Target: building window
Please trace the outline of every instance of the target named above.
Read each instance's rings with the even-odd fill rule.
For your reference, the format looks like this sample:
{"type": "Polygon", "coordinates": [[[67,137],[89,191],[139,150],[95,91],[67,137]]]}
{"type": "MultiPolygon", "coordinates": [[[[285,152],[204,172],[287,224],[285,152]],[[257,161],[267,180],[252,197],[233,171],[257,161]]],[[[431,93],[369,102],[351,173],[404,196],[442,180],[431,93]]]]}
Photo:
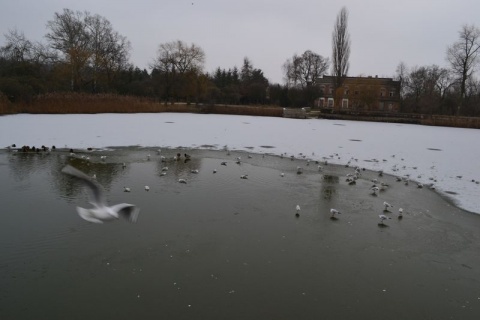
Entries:
{"type": "Polygon", "coordinates": [[[389,93],[390,97],[394,97],[394,91],[390,91],[390,95],[389,93]]]}
{"type": "Polygon", "coordinates": [[[342,108],[344,109],[348,109],[348,99],[343,99],[342,102],[342,108]]]}
{"type": "Polygon", "coordinates": [[[389,111],[392,111],[393,109],[393,103],[389,103],[388,107],[389,111]]]}
{"type": "Polygon", "coordinates": [[[332,98],[328,98],[328,103],[327,107],[329,108],[333,108],[334,106],[334,99],[332,98]]]}
{"type": "Polygon", "coordinates": [[[319,98],[319,107],[322,108],[325,106],[325,99],[323,98],[319,98]]]}

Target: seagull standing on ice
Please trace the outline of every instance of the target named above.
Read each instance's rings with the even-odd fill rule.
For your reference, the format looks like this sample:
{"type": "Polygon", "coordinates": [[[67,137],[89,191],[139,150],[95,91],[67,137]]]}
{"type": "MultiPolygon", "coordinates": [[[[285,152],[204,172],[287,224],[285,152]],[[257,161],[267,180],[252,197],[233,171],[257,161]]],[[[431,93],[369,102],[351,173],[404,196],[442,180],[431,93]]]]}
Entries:
{"type": "Polygon", "coordinates": [[[393,205],[392,205],[387,202],[385,202],[383,203],[384,207],[384,212],[390,212],[389,208],[393,208],[393,205]]]}
{"type": "Polygon", "coordinates": [[[145,191],[149,191],[150,189],[150,187],[149,186],[145,186],[145,191]]]}
{"type": "Polygon", "coordinates": [[[403,217],[403,208],[399,208],[398,213],[398,219],[402,219],[403,217]]]}
{"type": "Polygon", "coordinates": [[[117,219],[121,216],[129,221],[133,223],[137,221],[140,209],[132,204],[122,203],[111,206],[108,206],[105,199],[103,187],[97,182],[81,171],[69,165],[68,165],[62,169],[63,173],[70,175],[79,179],[91,189],[93,196],[90,202],[93,206],[93,208],[89,209],[78,207],[76,209],[81,218],[90,222],[97,223],[102,223],[105,221],[109,221],[117,219]]]}
{"type": "Polygon", "coordinates": [[[382,214],[380,216],[379,214],[380,221],[378,225],[381,226],[387,226],[384,224],[384,220],[391,219],[391,218],[386,216],[382,214]]]}
{"type": "Polygon", "coordinates": [[[296,212],[295,216],[298,217],[299,217],[300,209],[301,211],[300,205],[296,205],[296,212]]]}
{"type": "Polygon", "coordinates": [[[337,214],[341,214],[341,212],[336,209],[332,208],[331,210],[330,208],[331,217],[329,217],[333,220],[334,220],[338,219],[336,217],[337,214]]]}

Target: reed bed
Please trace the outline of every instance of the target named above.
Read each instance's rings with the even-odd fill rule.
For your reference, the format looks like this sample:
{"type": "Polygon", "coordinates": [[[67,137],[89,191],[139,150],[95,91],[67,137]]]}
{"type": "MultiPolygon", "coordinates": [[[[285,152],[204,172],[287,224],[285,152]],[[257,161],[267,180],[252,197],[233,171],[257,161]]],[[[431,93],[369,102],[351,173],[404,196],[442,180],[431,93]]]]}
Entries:
{"type": "Polygon", "coordinates": [[[274,106],[246,106],[224,105],[205,105],[200,107],[200,113],[221,114],[244,115],[258,116],[281,117],[283,116],[283,108],[274,106]]]}
{"type": "MultiPolygon", "coordinates": [[[[283,117],[283,108],[275,106],[247,106],[202,104],[198,105],[182,103],[167,104],[147,98],[109,94],[63,93],[52,93],[35,96],[28,102],[11,103],[5,95],[0,92],[0,115],[24,113],[35,114],[84,114],[107,113],[156,113],[169,112],[242,115],[278,117],[283,117]]],[[[471,128],[480,129],[480,117],[465,117],[434,115],[410,114],[386,114],[366,113],[344,114],[337,113],[333,114],[323,113],[320,118],[368,121],[405,123],[440,126],[471,128]]]]}
{"type": "Polygon", "coordinates": [[[65,93],[51,93],[37,96],[29,103],[22,103],[14,104],[14,112],[7,112],[11,113],[48,114],[84,114],[107,113],[143,113],[166,112],[195,112],[195,107],[184,104],[162,104],[151,99],[110,94],[101,94],[65,93]]]}
{"type": "Polygon", "coordinates": [[[6,97],[0,95],[0,114],[15,114],[19,113],[38,114],[84,114],[107,113],[159,113],[164,112],[197,113],[210,113],[227,114],[281,117],[283,108],[278,107],[214,105],[193,104],[179,103],[165,103],[149,98],[126,96],[111,94],[62,93],[48,93],[50,94],[39,95],[33,98],[30,102],[14,103],[9,102],[6,97]]]}
{"type": "Polygon", "coordinates": [[[15,108],[5,95],[1,92],[0,93],[0,115],[3,114],[9,114],[16,113],[15,110],[15,108]]]}

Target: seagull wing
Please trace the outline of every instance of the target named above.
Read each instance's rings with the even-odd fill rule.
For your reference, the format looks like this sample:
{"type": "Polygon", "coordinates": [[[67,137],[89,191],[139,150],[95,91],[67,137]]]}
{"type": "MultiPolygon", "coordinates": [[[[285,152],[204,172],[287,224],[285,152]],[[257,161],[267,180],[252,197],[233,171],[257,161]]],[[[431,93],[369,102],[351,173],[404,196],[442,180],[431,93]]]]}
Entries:
{"type": "Polygon", "coordinates": [[[66,174],[73,176],[79,179],[84,183],[92,190],[93,198],[93,203],[98,206],[106,205],[103,188],[101,185],[83,172],[73,167],[74,166],[67,165],[60,171],[66,174]]]}
{"type": "Polygon", "coordinates": [[[140,209],[136,206],[132,204],[122,203],[111,206],[111,209],[118,213],[122,217],[130,222],[135,223],[137,220],[139,215],[140,209]]]}
{"type": "Polygon", "coordinates": [[[103,222],[103,221],[95,217],[95,216],[90,209],[86,209],[81,207],[77,207],[77,211],[80,217],[87,221],[95,223],[102,224],[103,222]]]}

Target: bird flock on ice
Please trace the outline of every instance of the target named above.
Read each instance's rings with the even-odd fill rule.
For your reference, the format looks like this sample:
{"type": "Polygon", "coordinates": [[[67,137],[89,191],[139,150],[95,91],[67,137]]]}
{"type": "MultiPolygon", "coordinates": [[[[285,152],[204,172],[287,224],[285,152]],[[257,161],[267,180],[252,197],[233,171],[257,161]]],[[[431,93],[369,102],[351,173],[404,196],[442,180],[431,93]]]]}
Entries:
{"type": "MultiPolygon", "coordinates": [[[[62,172],[84,183],[91,191],[91,203],[93,207],[88,209],[77,207],[78,215],[89,222],[100,223],[113,220],[123,217],[132,223],[137,221],[140,209],[136,205],[123,203],[111,206],[108,206],[105,200],[104,189],[96,180],[96,175],[89,176],[68,164],[62,171],[62,172]]],[[[292,161],[299,160],[304,160],[301,164],[295,166],[294,172],[299,175],[304,173],[304,166],[309,166],[313,161],[316,165],[316,170],[320,173],[324,172],[324,167],[328,165],[330,159],[338,157],[340,160],[339,154],[333,154],[328,157],[323,157],[321,161],[314,161],[307,158],[307,156],[301,153],[297,155],[288,155],[284,152],[279,158],[286,158],[292,161]]],[[[166,176],[169,169],[168,163],[172,161],[182,161],[187,162],[191,160],[191,155],[187,154],[176,153],[173,157],[163,156],[160,148],[156,152],[159,161],[164,164],[159,175],[166,176]]],[[[365,169],[353,164],[359,160],[352,157],[344,166],[353,168],[353,172],[346,174],[345,180],[348,185],[355,185],[365,169]]],[[[372,186],[369,189],[369,194],[375,197],[389,188],[389,184],[379,181],[383,175],[383,170],[378,171],[378,179],[371,179],[372,186]]],[[[388,225],[384,222],[391,219],[391,214],[394,209],[393,205],[385,201],[383,204],[383,210],[378,216],[379,219],[378,226],[383,227],[388,225]]],[[[43,146],[41,148],[27,147],[17,148],[13,145],[7,148],[8,150],[26,152],[48,152],[57,150],[54,145],[50,148],[43,146]]],[[[82,159],[88,161],[92,161],[90,154],[77,153],[73,149],[69,149],[69,156],[82,159]]],[[[335,208],[330,208],[329,215],[331,220],[337,220],[343,212],[335,208]]],[[[396,181],[407,186],[411,183],[409,174],[402,177],[397,176],[396,181]]],[[[396,216],[399,220],[403,218],[404,210],[400,206],[397,210],[396,216]]],[[[300,217],[301,208],[299,204],[294,205],[296,217],[300,217]]],[[[241,156],[238,156],[233,159],[235,164],[241,165],[243,161],[241,156]]],[[[107,161],[107,155],[100,155],[99,159],[102,163],[107,161]]],[[[185,184],[189,182],[184,178],[178,178],[178,183],[185,184]]],[[[150,153],[146,155],[145,161],[149,161],[153,158],[150,153]]],[[[191,169],[191,174],[197,174],[201,171],[197,169],[191,169]]],[[[249,179],[248,174],[242,174],[239,179],[249,179]]],[[[132,192],[130,187],[124,186],[124,192],[132,192]]],[[[150,186],[144,185],[144,191],[150,192],[150,186]]],[[[227,166],[228,161],[221,161],[220,166],[227,166]]],[[[417,188],[421,189],[425,186],[420,183],[416,183],[417,188]]],[[[433,182],[426,187],[433,189],[435,188],[433,182]]],[[[229,149],[225,148],[227,156],[231,155],[229,149]]],[[[247,159],[253,159],[252,154],[247,154],[247,159]]],[[[398,171],[397,165],[394,165],[393,172],[398,171]]],[[[126,168],[127,164],[123,161],[122,168],[126,168]]],[[[285,173],[281,172],[279,177],[285,177],[285,173]]],[[[214,174],[219,171],[215,168],[213,171],[214,174]]],[[[88,151],[94,150],[88,147],[88,151]]],[[[430,179],[434,182],[436,179],[430,179]]]]}

